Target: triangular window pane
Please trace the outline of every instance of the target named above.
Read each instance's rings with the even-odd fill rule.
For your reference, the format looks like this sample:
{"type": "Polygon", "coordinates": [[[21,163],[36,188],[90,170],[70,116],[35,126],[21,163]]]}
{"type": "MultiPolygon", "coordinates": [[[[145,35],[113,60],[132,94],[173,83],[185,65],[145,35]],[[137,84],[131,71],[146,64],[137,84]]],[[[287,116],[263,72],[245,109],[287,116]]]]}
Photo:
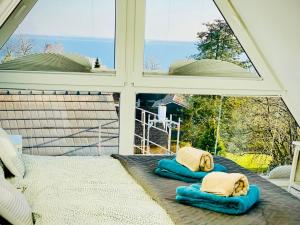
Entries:
{"type": "Polygon", "coordinates": [[[63,72],[84,72],[91,73],[106,70],[114,69],[114,65],[115,13],[115,0],[50,0],[39,0],[23,21],[18,27],[0,51],[0,70],[50,71],[63,72]]]}
{"type": "Polygon", "coordinates": [[[144,63],[144,71],[161,72],[172,75],[220,76],[239,77],[250,77],[257,76],[258,74],[252,63],[227,23],[213,1],[214,0],[163,0],[146,0],[146,17],[145,40],[144,63]]]}

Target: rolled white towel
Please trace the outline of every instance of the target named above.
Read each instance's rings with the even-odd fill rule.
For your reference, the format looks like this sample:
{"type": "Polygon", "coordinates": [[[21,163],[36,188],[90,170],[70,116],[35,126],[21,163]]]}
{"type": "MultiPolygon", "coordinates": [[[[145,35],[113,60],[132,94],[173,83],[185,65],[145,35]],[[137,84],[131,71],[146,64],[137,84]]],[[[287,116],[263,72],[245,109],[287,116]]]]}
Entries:
{"type": "Polygon", "coordinates": [[[209,152],[201,150],[191,147],[183,147],[178,150],[176,157],[176,161],[181,164],[185,166],[194,172],[199,171],[209,172],[209,171],[213,170],[214,166],[213,158],[211,154],[209,152]]]}
{"type": "Polygon", "coordinates": [[[222,196],[234,196],[247,195],[249,188],[249,183],[247,178],[244,174],[238,173],[232,173],[216,172],[212,172],[207,175],[204,178],[201,185],[201,191],[211,193],[222,196]]]}

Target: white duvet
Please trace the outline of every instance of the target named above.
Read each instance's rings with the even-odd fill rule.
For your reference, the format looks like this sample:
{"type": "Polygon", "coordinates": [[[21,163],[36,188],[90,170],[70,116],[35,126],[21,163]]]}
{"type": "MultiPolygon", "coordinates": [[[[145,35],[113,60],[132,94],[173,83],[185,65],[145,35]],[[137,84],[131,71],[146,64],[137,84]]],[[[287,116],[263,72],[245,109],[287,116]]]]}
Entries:
{"type": "Polygon", "coordinates": [[[167,214],[156,202],[151,199],[126,171],[118,161],[108,156],[94,157],[56,157],[34,156],[24,155],[26,174],[24,179],[20,179],[14,178],[10,180],[16,187],[23,189],[24,194],[32,208],[37,225],[95,225],[99,224],[108,225],[164,225],[173,224],[171,220],[167,214]]]}

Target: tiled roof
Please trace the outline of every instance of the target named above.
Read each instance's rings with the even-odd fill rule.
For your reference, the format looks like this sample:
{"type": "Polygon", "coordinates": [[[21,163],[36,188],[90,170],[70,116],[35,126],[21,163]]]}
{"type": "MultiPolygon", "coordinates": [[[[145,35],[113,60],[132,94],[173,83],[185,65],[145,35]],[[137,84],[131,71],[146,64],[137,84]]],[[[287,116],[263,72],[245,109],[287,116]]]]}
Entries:
{"type": "Polygon", "coordinates": [[[185,95],[172,94],[168,94],[162,99],[155,101],[152,107],[158,107],[160,105],[167,105],[171,103],[173,103],[179,105],[179,106],[187,108],[188,106],[188,104],[184,96],[185,95]]]}
{"type": "Polygon", "coordinates": [[[101,139],[102,153],[110,154],[118,152],[118,143],[119,121],[114,102],[113,97],[111,93],[88,92],[44,91],[34,91],[0,90],[0,127],[4,128],[9,134],[19,134],[23,136],[23,152],[31,154],[48,155],[96,155],[100,154],[97,145],[99,141],[98,134],[98,128],[101,123],[102,127],[101,139]]]}

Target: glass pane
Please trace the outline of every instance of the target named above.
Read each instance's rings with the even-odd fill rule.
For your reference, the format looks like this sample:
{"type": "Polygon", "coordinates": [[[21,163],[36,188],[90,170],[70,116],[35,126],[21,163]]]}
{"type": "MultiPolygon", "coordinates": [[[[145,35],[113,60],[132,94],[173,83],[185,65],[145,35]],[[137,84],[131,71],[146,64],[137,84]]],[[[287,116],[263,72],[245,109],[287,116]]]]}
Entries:
{"type": "Polygon", "coordinates": [[[37,71],[82,72],[92,73],[114,69],[114,44],[115,22],[115,0],[54,0],[50,1],[46,0],[39,0],[0,51],[0,70],[16,70],[37,71]]]}
{"type": "Polygon", "coordinates": [[[178,0],[167,0],[163,1],[157,0],[146,0],[146,7],[145,49],[144,54],[144,71],[153,73],[158,72],[173,75],[213,76],[246,77],[250,77],[257,76],[257,72],[241,46],[227,23],[212,0],[188,0],[184,1],[178,0]]]}
{"type": "Polygon", "coordinates": [[[157,94],[138,94],[136,98],[136,105],[135,153],[142,154],[174,154],[180,147],[187,146],[191,146],[231,159],[247,169],[257,172],[266,172],[275,167],[280,165],[291,164],[293,155],[292,142],[300,139],[300,131],[299,127],[280,97],[225,97],[213,95],[197,95],[163,94],[157,94]]]}
{"type": "Polygon", "coordinates": [[[180,135],[180,121],[182,117],[182,106],[186,106],[185,96],[160,94],[137,94],[136,99],[136,110],[135,127],[134,152],[137,154],[171,154],[175,153],[179,145],[180,135]],[[177,103],[182,105],[180,107],[177,103]]]}
{"type": "Polygon", "coordinates": [[[0,89],[0,126],[8,133],[12,135],[22,135],[23,153],[38,155],[87,155],[91,156],[104,155],[109,155],[113,153],[118,153],[119,145],[119,93],[108,93],[81,91],[53,91],[31,90],[6,90],[0,89]]]}
{"type": "Polygon", "coordinates": [[[277,97],[226,97],[223,99],[222,114],[220,121],[220,128],[219,139],[226,151],[222,154],[235,161],[248,169],[258,172],[265,172],[277,166],[291,164],[293,156],[292,142],[300,139],[300,130],[298,125],[281,98],[277,97]]]}

